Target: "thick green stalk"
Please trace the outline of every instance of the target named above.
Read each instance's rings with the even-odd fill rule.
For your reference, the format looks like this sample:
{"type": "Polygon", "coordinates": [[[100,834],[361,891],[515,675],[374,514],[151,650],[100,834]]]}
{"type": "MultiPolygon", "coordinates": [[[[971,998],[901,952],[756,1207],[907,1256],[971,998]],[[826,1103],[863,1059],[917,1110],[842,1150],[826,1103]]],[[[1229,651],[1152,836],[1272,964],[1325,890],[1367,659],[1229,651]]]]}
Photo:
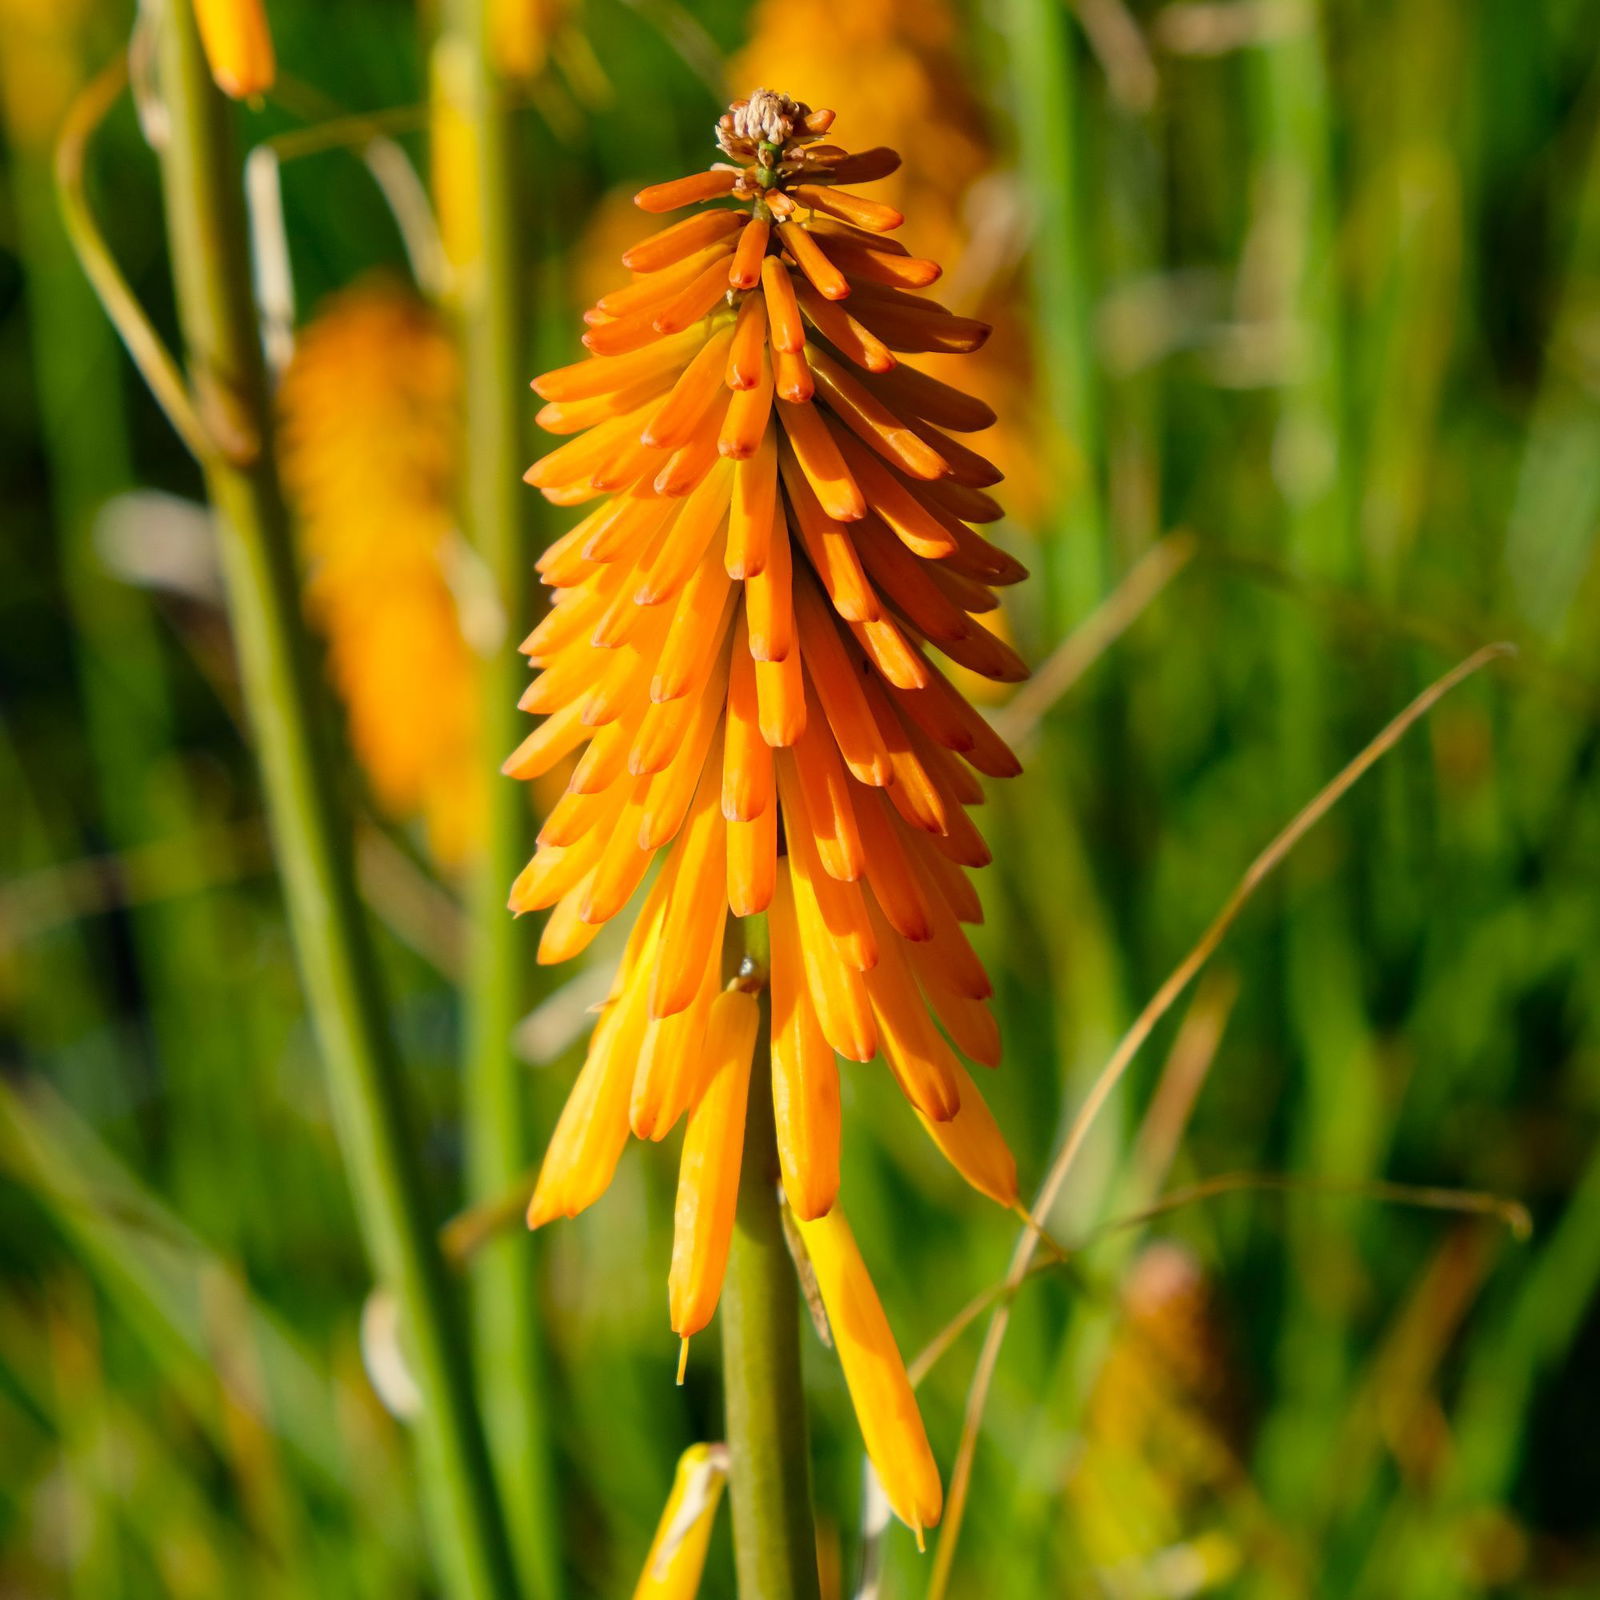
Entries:
{"type": "Polygon", "coordinates": [[[346,829],[338,822],[331,769],[315,728],[313,708],[321,698],[307,649],[288,530],[271,451],[270,413],[251,288],[232,112],[210,81],[188,0],[171,0],[161,20],[160,85],[168,123],[162,158],[168,229],[179,315],[200,412],[219,447],[203,464],[213,507],[243,690],[260,759],[266,801],[302,980],[329,1077],[332,1100],[360,1219],[378,1276],[399,1301],[409,1360],[424,1399],[418,1426],[440,1556],[451,1594],[463,1600],[503,1600],[516,1592],[452,1294],[429,1223],[380,990],[376,954],[356,896],[346,829]]]}
{"type": "MultiPolygon", "coordinates": [[[[526,263],[519,236],[515,135],[487,46],[485,0],[446,0],[433,73],[441,113],[461,132],[462,166],[447,177],[461,188],[463,239],[446,238],[465,363],[464,522],[508,627],[520,627],[530,615],[531,574],[522,412],[527,392],[526,263]]],[[[532,956],[525,930],[505,909],[509,885],[532,849],[524,787],[491,775],[485,827],[469,890],[471,941],[466,988],[465,1111],[469,1204],[495,1199],[513,1187],[532,1162],[526,1075],[512,1048],[513,1031],[524,1009],[532,956]]],[[[471,1274],[474,1339],[490,1445],[522,1587],[539,1600],[550,1600],[559,1590],[559,1538],[550,1465],[533,1247],[527,1234],[512,1230],[487,1243],[474,1259],[471,1274]]],[[[483,770],[492,775],[521,737],[517,702],[523,686],[524,665],[504,635],[491,644],[479,678],[483,770]]]]}
{"type": "MultiPolygon", "coordinates": [[[[758,1037],[747,1114],[736,1223],[721,1302],[730,1498],[740,1600],[817,1600],[819,1592],[804,1395],[800,1366],[798,1285],[785,1236],[778,1195],[778,1161],[770,1073],[764,1066],[770,1055],[769,1007],[763,994],[761,1031],[758,1037]]],[[[766,965],[765,929],[759,918],[746,920],[748,959],[766,965]]]]}

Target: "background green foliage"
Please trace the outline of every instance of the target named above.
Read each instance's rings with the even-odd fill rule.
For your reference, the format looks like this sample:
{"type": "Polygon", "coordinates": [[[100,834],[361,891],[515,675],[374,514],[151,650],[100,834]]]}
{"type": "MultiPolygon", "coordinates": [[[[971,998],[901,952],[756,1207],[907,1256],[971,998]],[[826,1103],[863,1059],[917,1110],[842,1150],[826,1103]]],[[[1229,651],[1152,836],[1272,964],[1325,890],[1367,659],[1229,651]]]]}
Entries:
{"type": "MultiPolygon", "coordinates": [[[[1045,408],[1092,468],[1040,532],[1014,626],[1037,661],[1165,529],[1192,530],[1195,557],[1028,739],[1029,775],[992,799],[983,952],[997,978],[1008,1061],[985,1086],[1034,1184],[1091,1074],[1265,841],[1411,694],[1478,642],[1509,637],[1522,655],[1456,695],[1310,841],[1237,929],[1190,1015],[1225,1028],[1159,1188],[1239,1171],[1492,1189],[1527,1201],[1537,1226],[1525,1245],[1494,1223],[1344,1195],[1244,1192],[1180,1209],[1134,1232],[1094,1230],[1153,1197],[1130,1156],[1183,1055],[1181,1007],[1143,1056],[1054,1222],[1063,1239],[1093,1238],[1076,1268],[1025,1289],[987,1413],[956,1594],[1579,1596],[1600,1587],[1600,1319],[1600,1012],[1599,662],[1594,637],[1600,468],[1600,14],[1585,0],[1356,0],[1303,4],[1134,6],[1159,75],[1153,107],[1131,110],[1055,0],[1008,0],[966,18],[973,75],[1041,230],[1033,282],[1045,408]],[[1165,1325],[1192,1370],[1118,1316],[1131,1266],[1152,1238],[1180,1244],[1207,1284],[1204,1311],[1165,1325]],[[1195,34],[1247,16],[1263,30],[1245,47],[1197,54],[1195,34]]],[[[432,1593],[403,1433],[371,1397],[357,1345],[365,1270],[290,958],[219,613],[203,595],[125,582],[96,514],[137,485],[192,496],[198,480],[117,348],[58,233],[43,146],[7,148],[0,205],[0,864],[0,1060],[0,1589],[69,1596],[432,1593]]],[[[544,1296],[570,1592],[628,1593],[680,1448],[721,1429],[714,1331],[675,1390],[664,1296],[672,1153],[644,1149],[593,1213],[522,1246],[544,1296]]],[[[675,49],[685,18],[668,0],[590,0],[580,18],[608,88],[602,104],[563,89],[532,109],[542,353],[562,360],[576,343],[562,276],[595,195],[700,161],[717,96],[675,49]]],[[[874,1071],[846,1075],[850,1215],[908,1354],[1002,1273],[1016,1223],[963,1190],[874,1071]]],[[[419,32],[403,5],[273,0],[280,60],[347,108],[403,106],[423,95],[419,32]]],[[[455,997],[450,980],[390,930],[387,973],[442,1222],[459,1195],[455,997]]],[[[356,163],[330,154],[289,169],[285,196],[303,306],[375,262],[399,263],[396,234],[356,163]]],[[[154,169],[126,106],[97,146],[96,208],[139,293],[171,330],[154,169]]],[[[859,1529],[859,1443],[836,1369],[811,1341],[819,1499],[851,1582],[859,1529]]],[[[977,1338],[969,1334],[923,1388],[936,1454],[951,1461],[977,1338]]],[[[529,1073],[539,1132],[551,1126],[577,1045],[529,1073]]],[[[89,66],[108,60],[130,18],[90,7],[75,46],[89,66]]],[[[893,1535],[887,1592],[918,1595],[928,1569],[893,1535]]],[[[739,4],[694,9],[718,49],[743,42],[739,4]]],[[[243,114],[252,141],[293,122],[272,107],[243,114]]],[[[731,1590],[722,1532],[705,1592],[731,1590]]],[[[168,514],[156,539],[193,558],[168,514]]]]}

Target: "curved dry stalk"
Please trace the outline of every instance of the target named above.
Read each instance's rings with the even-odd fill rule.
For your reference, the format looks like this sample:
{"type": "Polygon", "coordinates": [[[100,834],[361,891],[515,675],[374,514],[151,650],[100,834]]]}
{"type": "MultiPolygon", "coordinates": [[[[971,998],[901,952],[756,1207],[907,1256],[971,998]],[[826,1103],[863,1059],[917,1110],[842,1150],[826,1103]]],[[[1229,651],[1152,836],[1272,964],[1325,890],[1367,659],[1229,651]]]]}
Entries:
{"type": "Polygon", "coordinates": [[[944,1525],[928,1588],[929,1600],[942,1600],[946,1593],[970,1487],[979,1427],[1009,1321],[1010,1295],[1028,1274],[1040,1241],[1040,1219],[1049,1214],[1098,1116],[1148,1037],[1221,943],[1255,893],[1310,831],[1387,752],[1450,691],[1494,660],[1515,654],[1513,645],[1498,643],[1484,646],[1430,685],[1381,730],[1285,827],[1250,864],[1239,883],[1193,947],[1154,994],[1123,1037],[1080,1108],[1032,1206],[1030,1219],[1018,1242],[974,1372],[948,1497],[944,1525]]]}
{"type": "Polygon", "coordinates": [[[1533,1224],[1529,1209],[1518,1200],[1491,1192],[1397,1183],[1384,1180],[1346,1180],[1242,1171],[1223,1174],[1169,1192],[1150,1206],[1107,1222],[1095,1232],[1104,1233],[1135,1227],[1195,1203],[1238,1192],[1265,1191],[1370,1199],[1406,1207],[1488,1217],[1503,1223],[1517,1242],[1525,1242],[1532,1236],[1533,1224]]]}
{"type": "Polygon", "coordinates": [[[150,391],[191,454],[201,463],[218,453],[218,447],[202,421],[178,363],[161,338],[118,266],[95,220],[84,189],[87,146],[128,83],[127,57],[120,55],[83,87],[69,108],[57,142],[54,165],[59,207],[66,233],[96,295],[150,391]]]}

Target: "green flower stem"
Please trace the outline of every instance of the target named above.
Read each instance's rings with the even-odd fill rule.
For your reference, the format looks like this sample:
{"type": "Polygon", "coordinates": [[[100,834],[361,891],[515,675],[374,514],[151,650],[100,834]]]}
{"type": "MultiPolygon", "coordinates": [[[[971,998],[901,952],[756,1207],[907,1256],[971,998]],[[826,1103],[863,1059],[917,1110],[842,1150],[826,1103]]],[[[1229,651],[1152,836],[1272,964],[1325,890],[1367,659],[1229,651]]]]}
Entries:
{"type": "MultiPolygon", "coordinates": [[[[740,1600],[817,1600],[819,1592],[806,1420],[799,1348],[799,1296],[795,1267],[788,1250],[778,1196],[778,1163],[770,1071],[760,1069],[770,1056],[769,1004],[764,996],[748,1105],[736,1222],[721,1303],[730,1497],[740,1600]]],[[[747,960],[766,968],[767,950],[764,918],[745,919],[747,960]]]]}
{"type": "MultiPolygon", "coordinates": [[[[478,691],[483,733],[482,766],[490,776],[485,829],[469,886],[470,944],[466,986],[465,1124],[469,1205],[495,1201],[522,1178],[533,1159],[526,1073],[513,1052],[513,1032],[525,1008],[533,956],[526,930],[506,909],[509,886],[532,850],[526,787],[498,776],[498,766],[527,732],[516,706],[527,675],[509,632],[525,625],[532,609],[528,506],[533,497],[520,480],[529,454],[520,421],[527,403],[526,263],[520,243],[515,132],[488,51],[484,0],[446,0],[435,57],[434,86],[446,112],[466,134],[467,157],[452,178],[468,195],[468,236],[475,254],[452,262],[452,286],[465,363],[464,523],[507,627],[484,656],[478,691]]],[[[476,1253],[470,1273],[475,1350],[493,1459],[523,1590],[539,1600],[552,1600],[559,1591],[559,1529],[550,1461],[533,1243],[524,1230],[507,1230],[476,1253]]]]}
{"type": "Polygon", "coordinates": [[[332,775],[312,712],[321,695],[306,644],[290,541],[271,449],[270,414],[250,279],[232,110],[211,83],[188,0],[169,0],[160,23],[160,84],[168,125],[161,154],[176,298],[198,410],[220,448],[203,462],[213,507],[243,690],[259,755],[267,807],[307,1002],[327,1068],[334,1110],[363,1230],[379,1277],[399,1301],[409,1362],[424,1399],[418,1430],[438,1550],[450,1594],[460,1600],[510,1600],[516,1593],[505,1535],[473,1400],[469,1366],[449,1285],[427,1217],[401,1090],[399,1066],[385,1020],[373,945],[356,896],[346,831],[337,820],[332,775]]]}

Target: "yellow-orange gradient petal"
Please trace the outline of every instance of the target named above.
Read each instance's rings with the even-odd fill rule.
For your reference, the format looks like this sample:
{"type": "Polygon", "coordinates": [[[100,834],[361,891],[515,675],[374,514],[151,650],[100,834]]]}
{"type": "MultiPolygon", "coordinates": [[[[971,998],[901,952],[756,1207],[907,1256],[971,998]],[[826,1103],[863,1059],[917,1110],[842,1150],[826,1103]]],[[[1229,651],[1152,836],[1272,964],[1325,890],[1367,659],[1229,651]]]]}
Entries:
{"type": "Polygon", "coordinates": [[[715,1517],[727,1476],[726,1453],[721,1445],[695,1444],[684,1451],[677,1464],[672,1485],[632,1600],[692,1600],[698,1594],[715,1517]]]}
{"type": "Polygon", "coordinates": [[[936,1525],[942,1512],[942,1486],[903,1361],[845,1215],[836,1204],[825,1216],[797,1223],[811,1263],[868,1454],[895,1514],[918,1534],[936,1525]]]}

